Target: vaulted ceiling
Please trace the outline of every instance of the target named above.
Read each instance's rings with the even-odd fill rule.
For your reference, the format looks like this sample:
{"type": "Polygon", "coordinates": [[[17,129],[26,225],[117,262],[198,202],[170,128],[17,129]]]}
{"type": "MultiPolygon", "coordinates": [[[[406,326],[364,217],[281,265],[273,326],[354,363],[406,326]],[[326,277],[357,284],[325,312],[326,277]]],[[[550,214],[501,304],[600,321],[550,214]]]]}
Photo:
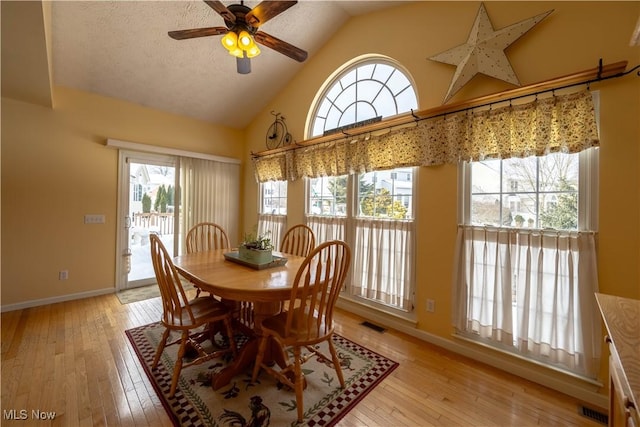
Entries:
{"type": "MultiPolygon", "coordinates": [[[[224,26],[223,18],[204,2],[199,1],[2,1],[2,96],[49,106],[53,106],[51,87],[59,85],[123,100],[165,111],[236,128],[244,128],[304,65],[266,47],[261,48],[262,53],[252,60],[252,73],[244,75],[236,73],[236,60],[222,47],[219,35],[178,41],[167,36],[168,31],[193,28],[224,26]]],[[[346,21],[355,16],[398,5],[399,1],[325,1],[303,0],[261,26],[260,30],[307,51],[310,59],[346,21]]],[[[255,7],[259,1],[245,1],[247,7],[255,7]]],[[[235,1],[224,1],[227,6],[235,1]]]]}

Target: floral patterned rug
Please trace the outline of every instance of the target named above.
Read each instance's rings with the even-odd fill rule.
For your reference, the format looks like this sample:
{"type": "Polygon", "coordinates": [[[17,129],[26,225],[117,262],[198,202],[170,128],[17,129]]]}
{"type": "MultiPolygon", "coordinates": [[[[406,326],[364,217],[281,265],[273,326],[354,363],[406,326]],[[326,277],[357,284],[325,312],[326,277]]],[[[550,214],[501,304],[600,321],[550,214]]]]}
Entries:
{"type": "MultiPolygon", "coordinates": [[[[125,331],[157,393],[176,426],[217,426],[221,427],[262,426],[298,426],[295,393],[291,389],[279,383],[271,376],[262,371],[256,382],[251,382],[251,365],[243,375],[235,376],[228,385],[214,391],[210,384],[211,375],[224,367],[228,361],[217,359],[183,369],[174,398],[168,398],[172,371],[178,346],[171,346],[165,350],[157,369],[152,371],[151,365],[157,344],[163,331],[161,323],[154,323],[125,331]]],[[[303,365],[307,386],[304,392],[304,426],[333,426],[369,392],[397,367],[398,363],[365,348],[339,335],[334,335],[334,342],[339,355],[346,386],[342,390],[330,361],[313,358],[303,365]]],[[[247,339],[239,335],[236,340],[240,347],[247,339]]],[[[225,346],[224,342],[216,342],[216,346],[225,346]]],[[[328,355],[328,348],[323,352],[328,355]]]]}

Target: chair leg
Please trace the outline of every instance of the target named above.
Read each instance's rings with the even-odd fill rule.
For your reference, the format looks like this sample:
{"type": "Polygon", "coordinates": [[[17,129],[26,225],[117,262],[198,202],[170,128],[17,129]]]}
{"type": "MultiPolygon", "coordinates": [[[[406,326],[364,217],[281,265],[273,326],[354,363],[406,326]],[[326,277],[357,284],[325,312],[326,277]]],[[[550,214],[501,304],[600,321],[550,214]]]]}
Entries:
{"type": "Polygon", "coordinates": [[[156,368],[160,358],[163,351],[166,346],[166,342],[168,338],[170,333],[169,329],[165,329],[165,330],[156,350],[156,352],[152,365],[152,369],[156,368]]]}
{"type": "Polygon", "coordinates": [[[294,369],[295,379],[294,383],[295,387],[296,401],[297,408],[298,422],[302,422],[303,418],[304,406],[303,399],[304,383],[304,379],[302,374],[301,361],[301,348],[298,346],[294,346],[294,369]]]}
{"type": "Polygon", "coordinates": [[[183,363],[183,358],[185,354],[187,341],[189,336],[189,331],[183,331],[179,348],[176,358],[172,379],[169,397],[173,397],[175,393],[177,387],[177,383],[179,378],[183,363]]]}
{"type": "Polygon", "coordinates": [[[256,381],[261,368],[261,365],[264,358],[264,354],[266,349],[268,338],[263,336],[260,339],[259,347],[252,375],[252,382],[256,381]]]}
{"type": "Polygon", "coordinates": [[[341,388],[345,388],[345,383],[338,356],[332,341],[332,340],[331,336],[328,341],[329,347],[332,357],[334,367],[336,372],[338,376],[341,387],[341,388]]]}

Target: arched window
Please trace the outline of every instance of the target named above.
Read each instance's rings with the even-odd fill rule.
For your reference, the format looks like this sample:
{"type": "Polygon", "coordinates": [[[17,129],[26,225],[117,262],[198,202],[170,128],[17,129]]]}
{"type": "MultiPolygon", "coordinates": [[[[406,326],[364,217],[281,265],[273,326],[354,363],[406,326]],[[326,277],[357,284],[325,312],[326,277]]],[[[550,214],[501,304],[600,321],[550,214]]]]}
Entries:
{"type": "MultiPolygon", "coordinates": [[[[395,310],[399,315],[412,316],[414,305],[414,199],[417,168],[404,168],[338,176],[326,176],[308,179],[306,190],[306,222],[314,231],[318,243],[333,239],[346,240],[352,249],[354,262],[351,269],[351,278],[343,296],[385,310],[395,310]]],[[[319,90],[308,116],[306,131],[307,138],[320,136],[342,127],[398,115],[416,109],[418,105],[415,87],[409,74],[397,63],[388,57],[368,55],[354,60],[337,70],[319,90]]]]}
{"type": "Polygon", "coordinates": [[[329,79],[321,89],[311,110],[307,136],[309,138],[322,135],[326,132],[336,128],[378,118],[384,118],[407,112],[417,108],[418,103],[414,85],[407,72],[397,63],[388,57],[380,56],[367,56],[356,59],[347,64],[335,73],[333,77],[329,79]]]}

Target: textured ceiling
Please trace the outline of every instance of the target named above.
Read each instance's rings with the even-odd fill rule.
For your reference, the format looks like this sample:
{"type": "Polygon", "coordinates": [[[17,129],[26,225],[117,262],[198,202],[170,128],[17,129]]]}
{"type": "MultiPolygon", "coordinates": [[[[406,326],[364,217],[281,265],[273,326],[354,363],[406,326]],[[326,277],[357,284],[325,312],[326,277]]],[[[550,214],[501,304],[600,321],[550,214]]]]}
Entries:
{"type": "MultiPolygon", "coordinates": [[[[218,26],[224,26],[223,18],[202,1],[55,1],[52,5],[52,41],[53,83],[127,101],[154,108],[236,128],[244,128],[304,65],[266,47],[261,48],[262,53],[252,60],[252,73],[245,75],[236,74],[236,60],[220,45],[220,36],[215,36],[177,41],[168,37],[167,32],[173,30],[218,26]]],[[[399,2],[365,1],[319,1],[303,0],[261,26],[260,30],[308,51],[310,57],[352,16],[391,6],[399,2]]],[[[258,1],[246,1],[247,6],[254,7],[258,1]]],[[[227,6],[233,2],[224,1],[227,6]]]]}

